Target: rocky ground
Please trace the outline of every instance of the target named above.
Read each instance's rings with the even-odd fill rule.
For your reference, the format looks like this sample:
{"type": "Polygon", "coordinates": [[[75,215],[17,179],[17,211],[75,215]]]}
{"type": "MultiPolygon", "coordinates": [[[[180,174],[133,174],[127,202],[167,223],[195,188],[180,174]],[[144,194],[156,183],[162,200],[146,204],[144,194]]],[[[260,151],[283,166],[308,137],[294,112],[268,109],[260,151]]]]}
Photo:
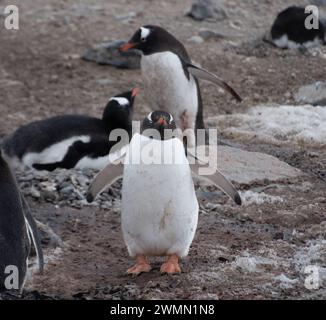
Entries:
{"type": "MultiPolygon", "coordinates": [[[[184,15],[191,9],[192,0],[176,1],[141,0],[137,1],[89,1],[25,0],[16,2],[20,9],[20,31],[9,31],[0,26],[0,84],[1,100],[0,137],[25,123],[57,114],[76,113],[100,116],[109,96],[141,85],[139,70],[117,69],[111,66],[98,65],[81,59],[86,50],[101,43],[121,39],[126,41],[138,27],[144,24],[160,24],[175,34],[186,46],[193,60],[228,80],[245,99],[240,105],[211,84],[201,83],[206,124],[219,129],[223,140],[233,147],[221,147],[218,159],[219,168],[234,181],[241,191],[245,205],[238,207],[216,189],[196,178],[196,189],[200,205],[199,227],[189,255],[182,263],[183,274],[174,276],[160,275],[159,270],[161,259],[153,259],[153,272],[133,278],[126,275],[125,271],[133,262],[128,256],[120,231],[120,180],[92,205],[87,205],[84,198],[86,189],[94,174],[91,170],[77,171],[58,170],[49,174],[24,171],[16,171],[20,186],[43,228],[50,227],[56,236],[51,238],[43,232],[43,245],[47,262],[44,274],[38,274],[31,260],[31,272],[23,298],[30,299],[142,299],[170,298],[175,299],[326,299],[326,133],[323,125],[326,121],[326,107],[297,106],[300,102],[297,95],[302,86],[326,80],[326,51],[324,47],[305,52],[280,50],[265,43],[261,40],[278,12],[290,4],[305,4],[307,1],[215,1],[219,8],[215,17],[204,21],[197,21],[184,15]],[[311,265],[318,274],[318,289],[309,289],[306,271],[311,265]]],[[[135,105],[136,119],[143,117],[150,109],[141,94],[135,105]]],[[[0,16],[5,5],[12,2],[0,0],[0,16]]]]}

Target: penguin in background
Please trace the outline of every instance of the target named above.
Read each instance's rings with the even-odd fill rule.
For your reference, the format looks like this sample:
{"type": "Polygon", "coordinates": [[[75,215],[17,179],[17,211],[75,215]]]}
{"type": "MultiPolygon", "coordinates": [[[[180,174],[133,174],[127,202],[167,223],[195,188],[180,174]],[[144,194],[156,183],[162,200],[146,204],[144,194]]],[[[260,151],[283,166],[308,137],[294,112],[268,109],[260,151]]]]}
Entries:
{"type": "MultiPolygon", "coordinates": [[[[167,261],[161,265],[161,273],[180,273],[179,259],[187,256],[197,228],[198,214],[199,209],[191,172],[198,174],[198,162],[191,161],[191,166],[186,155],[183,143],[178,136],[162,134],[168,130],[172,131],[176,129],[176,125],[172,115],[164,111],[154,111],[145,118],[141,127],[141,133],[134,134],[129,145],[124,148],[114,161],[107,165],[95,178],[89,188],[87,195],[87,201],[92,202],[97,195],[119,178],[123,176],[122,189],[121,222],[123,237],[130,256],[136,259],[136,264],[127,270],[128,274],[138,274],[142,272],[148,272],[152,269],[147,256],[167,256],[167,261]],[[145,156],[138,159],[139,155],[144,155],[144,149],[156,155],[150,163],[145,156]],[[169,162],[163,162],[162,155],[167,159],[176,159],[169,162]],[[159,133],[155,137],[150,134],[154,131],[159,133]]],[[[241,205],[240,195],[234,187],[220,172],[216,171],[213,175],[205,177],[231,197],[237,204],[241,205]]],[[[195,157],[188,153],[188,157],[195,157]]]]}
{"type": "Polygon", "coordinates": [[[35,221],[32,215],[28,205],[18,188],[17,184],[8,164],[3,158],[0,151],[0,292],[8,289],[6,285],[7,271],[7,267],[12,266],[16,267],[18,271],[18,288],[14,288],[22,291],[25,283],[31,244],[33,242],[38,258],[40,272],[42,272],[44,263],[43,255],[39,237],[35,221]]]}
{"type": "Polygon", "coordinates": [[[134,100],[139,90],[136,88],[131,91],[122,93],[111,98],[105,108],[103,114],[102,119],[81,115],[66,115],[51,117],[51,118],[30,123],[19,128],[11,135],[4,139],[1,147],[6,159],[13,167],[22,166],[32,167],[37,170],[43,170],[52,171],[58,168],[63,168],[67,169],[76,168],[85,168],[102,169],[108,161],[110,149],[119,141],[109,141],[109,135],[115,129],[125,129],[130,138],[132,128],[133,106],[134,100]]]}
{"type": "Polygon", "coordinates": [[[213,82],[227,91],[238,101],[241,102],[241,97],[221,78],[191,63],[191,60],[183,44],[167,31],[159,26],[150,25],[146,25],[137,30],[130,40],[119,49],[124,52],[130,49],[137,49],[142,52],[141,63],[141,68],[145,95],[147,100],[154,109],[167,111],[173,115],[178,128],[184,130],[189,129],[193,133],[188,136],[188,145],[193,148],[196,144],[195,133],[199,129],[205,129],[203,118],[203,110],[202,99],[199,85],[198,78],[213,82]]]}
{"type": "Polygon", "coordinates": [[[305,26],[305,22],[307,18],[312,13],[305,13],[305,8],[303,7],[291,6],[279,13],[274,22],[271,29],[271,40],[267,39],[265,41],[271,42],[277,47],[284,49],[306,49],[308,48],[326,44],[325,31],[325,27],[320,19],[319,22],[318,29],[307,29],[305,26]]]}

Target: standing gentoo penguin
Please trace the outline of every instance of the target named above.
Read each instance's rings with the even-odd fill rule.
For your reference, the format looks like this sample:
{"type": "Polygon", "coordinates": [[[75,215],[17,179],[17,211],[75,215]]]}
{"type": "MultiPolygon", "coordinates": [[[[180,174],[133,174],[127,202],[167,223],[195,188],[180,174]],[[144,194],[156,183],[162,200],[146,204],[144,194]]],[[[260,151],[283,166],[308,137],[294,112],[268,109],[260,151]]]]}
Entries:
{"type": "MultiPolygon", "coordinates": [[[[126,271],[131,274],[137,274],[150,271],[151,268],[146,256],[168,256],[167,260],[161,267],[161,273],[180,273],[179,259],[187,255],[196,231],[198,216],[198,204],[190,170],[197,171],[197,165],[193,164],[190,167],[182,141],[176,136],[163,134],[166,129],[174,130],[176,125],[171,114],[163,111],[154,111],[142,122],[141,134],[135,133],[129,146],[125,147],[125,153],[110,164],[97,175],[88,190],[87,201],[91,202],[98,194],[120,177],[123,176],[121,218],[123,237],[128,249],[129,254],[137,259],[136,265],[126,271]],[[153,136],[153,130],[159,131],[157,135],[153,136]],[[153,155],[151,160],[145,155],[153,155]]],[[[241,198],[231,183],[218,172],[216,174],[206,177],[228,194],[237,204],[241,205],[241,198]]]]}
{"type": "MultiPolygon", "coordinates": [[[[5,281],[8,276],[6,268],[10,266],[16,267],[18,271],[18,289],[22,290],[25,282],[27,267],[27,263],[31,245],[31,240],[33,241],[39,260],[39,270],[43,271],[43,256],[39,238],[35,222],[32,216],[28,206],[17,187],[16,181],[8,165],[2,156],[0,151],[0,292],[7,289],[5,281]]],[[[9,269],[10,275],[14,270],[9,269]]]]}
{"type": "Polygon", "coordinates": [[[285,49],[290,49],[307,48],[324,44],[326,44],[325,33],[325,28],[323,24],[319,21],[318,29],[307,29],[305,26],[305,21],[311,13],[305,13],[305,8],[295,6],[291,6],[279,13],[271,29],[271,33],[272,43],[276,46],[285,49]]]}
{"type": "MultiPolygon", "coordinates": [[[[231,93],[238,101],[242,101],[240,97],[225,81],[213,74],[192,64],[184,45],[171,34],[161,27],[151,25],[147,25],[139,29],[126,44],[121,47],[121,51],[126,51],[132,48],[142,51],[141,66],[145,96],[154,109],[164,110],[171,113],[174,116],[177,126],[183,130],[189,129],[193,130],[204,129],[202,100],[197,77],[213,82],[231,93]]],[[[195,146],[194,136],[188,136],[188,142],[191,147],[195,146]]]]}
{"type": "Polygon", "coordinates": [[[138,92],[137,87],[131,91],[122,93],[111,98],[105,108],[101,119],[80,115],[65,115],[53,117],[48,119],[34,122],[21,127],[3,141],[2,148],[8,161],[14,165],[17,163],[40,170],[45,170],[52,171],[58,168],[87,168],[102,169],[107,163],[110,150],[118,141],[109,141],[109,135],[113,129],[123,129],[127,131],[130,138],[132,127],[133,105],[134,99],[138,92]]]}

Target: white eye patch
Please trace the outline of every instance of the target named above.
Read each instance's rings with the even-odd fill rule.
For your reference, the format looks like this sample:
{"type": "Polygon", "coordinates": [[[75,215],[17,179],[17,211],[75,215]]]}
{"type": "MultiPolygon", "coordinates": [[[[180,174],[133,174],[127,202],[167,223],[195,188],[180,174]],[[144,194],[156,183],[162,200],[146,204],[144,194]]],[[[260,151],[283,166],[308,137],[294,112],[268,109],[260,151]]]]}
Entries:
{"type": "Polygon", "coordinates": [[[153,112],[151,112],[147,117],[147,118],[151,123],[152,121],[152,117],[151,117],[153,112]]]}
{"type": "Polygon", "coordinates": [[[114,100],[119,103],[119,105],[125,106],[129,105],[129,100],[127,98],[121,97],[114,97],[109,100],[110,101],[114,100]]]}
{"type": "Polygon", "coordinates": [[[170,117],[170,123],[169,121],[170,125],[174,119],[171,113],[170,115],[169,113],[170,117]]]}
{"type": "Polygon", "coordinates": [[[150,33],[150,29],[143,27],[140,28],[141,32],[141,40],[144,41],[145,41],[148,36],[150,33]]]}

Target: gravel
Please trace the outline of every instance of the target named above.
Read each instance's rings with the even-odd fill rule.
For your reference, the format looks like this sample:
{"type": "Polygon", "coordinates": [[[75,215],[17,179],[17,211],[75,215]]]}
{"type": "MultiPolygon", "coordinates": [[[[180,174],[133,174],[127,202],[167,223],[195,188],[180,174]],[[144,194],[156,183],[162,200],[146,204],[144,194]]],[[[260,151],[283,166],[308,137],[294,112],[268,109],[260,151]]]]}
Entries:
{"type": "Polygon", "coordinates": [[[76,208],[80,208],[85,205],[94,206],[106,209],[111,208],[115,205],[112,202],[119,201],[120,195],[121,181],[116,183],[110,187],[109,191],[104,192],[95,199],[93,203],[88,204],[85,197],[87,189],[89,185],[96,173],[96,170],[86,169],[80,170],[72,169],[74,170],[57,169],[52,172],[42,172],[30,169],[26,171],[17,171],[16,174],[19,185],[24,195],[31,198],[35,201],[40,203],[44,202],[54,204],[60,207],[69,206],[76,208]]]}

